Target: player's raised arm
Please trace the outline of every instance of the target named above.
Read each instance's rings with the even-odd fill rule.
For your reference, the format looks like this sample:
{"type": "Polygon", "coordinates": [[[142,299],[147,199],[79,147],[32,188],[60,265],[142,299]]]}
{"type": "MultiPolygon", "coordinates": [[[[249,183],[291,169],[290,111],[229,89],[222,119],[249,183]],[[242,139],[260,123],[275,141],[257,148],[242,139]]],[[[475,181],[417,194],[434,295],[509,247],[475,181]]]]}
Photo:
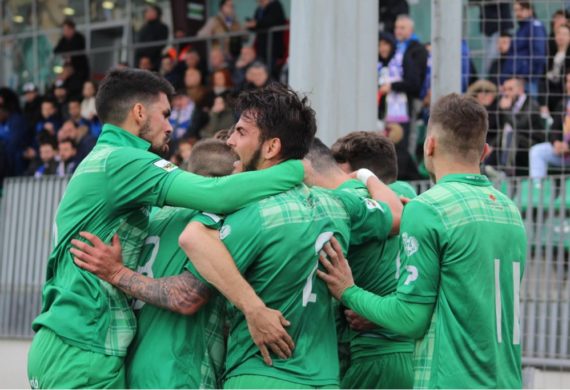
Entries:
{"type": "Polygon", "coordinates": [[[87,232],[83,232],[79,234],[92,245],[79,240],[71,240],[73,246],[70,250],[74,257],[75,264],[104,280],[131,296],[155,306],[167,309],[185,315],[192,315],[205,304],[211,295],[211,291],[208,286],[187,271],[175,276],[155,279],[143,275],[124,266],[122,260],[121,245],[117,234],[113,238],[112,245],[106,245],[98,237],[87,232]]]}
{"type": "Polygon", "coordinates": [[[260,350],[266,364],[271,365],[272,363],[267,347],[281,358],[291,357],[294,343],[284,327],[290,324],[279,311],[268,308],[242,276],[230,254],[219,238],[217,231],[207,228],[199,222],[191,222],[180,237],[179,243],[201,275],[218,290],[244,314],[253,340],[260,350]]]}

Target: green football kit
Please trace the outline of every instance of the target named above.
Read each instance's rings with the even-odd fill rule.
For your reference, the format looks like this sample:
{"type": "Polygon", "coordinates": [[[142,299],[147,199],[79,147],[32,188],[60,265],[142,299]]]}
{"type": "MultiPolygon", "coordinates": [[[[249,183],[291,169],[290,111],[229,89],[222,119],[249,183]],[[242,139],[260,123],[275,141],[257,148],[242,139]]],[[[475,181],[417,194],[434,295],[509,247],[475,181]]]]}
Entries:
{"type": "MultiPolygon", "coordinates": [[[[413,362],[414,340],[379,328],[374,330],[359,332],[348,329],[348,337],[350,344],[350,365],[342,379],[341,388],[411,388],[413,384],[413,362]]],[[[347,257],[350,263],[355,283],[362,288],[379,295],[387,295],[393,293],[396,289],[400,271],[399,236],[391,236],[387,240],[375,241],[369,241],[349,248],[347,257]]],[[[412,199],[417,195],[414,190],[409,184],[402,182],[394,182],[389,187],[399,196],[403,196],[412,199]]],[[[370,197],[367,188],[362,184],[356,181],[349,181],[338,187],[339,190],[350,191],[361,196],[370,197]]]]}
{"type": "MultiPolygon", "coordinates": [[[[48,328],[64,342],[88,352],[124,357],[136,330],[136,321],[126,295],[106,282],[76,266],[70,251],[70,241],[81,231],[88,231],[108,243],[116,232],[122,243],[124,264],[133,270],[136,266],[147,234],[150,206],[169,205],[223,213],[235,210],[249,203],[294,187],[303,180],[303,169],[300,161],[290,161],[270,169],[218,178],[206,178],[183,171],[149,151],[150,143],[120,128],[106,124],[93,151],[80,164],[70,181],[59,206],[55,220],[53,249],[49,259],[42,299],[42,312],[31,325],[36,332],[33,343],[45,333],[39,329],[48,328]]],[[[30,381],[42,387],[69,387],[74,377],[81,375],[79,371],[69,372],[57,356],[62,355],[57,351],[31,348],[28,373],[30,381]],[[42,379],[46,370],[60,373],[61,382],[45,384],[42,379]],[[39,370],[34,361],[49,361],[52,365],[39,370]]],[[[115,373],[109,370],[110,382],[117,383],[112,377],[115,373]]]]}
{"type": "MultiPolygon", "coordinates": [[[[138,301],[134,305],[138,325],[135,337],[129,348],[125,366],[127,388],[220,388],[225,348],[223,337],[223,304],[219,295],[212,295],[206,305],[192,315],[184,315],[138,301]]],[[[188,259],[178,244],[178,238],[192,218],[199,213],[196,211],[165,206],[151,216],[149,234],[142,252],[138,272],[154,278],[176,276],[185,271],[188,259]]]]}
{"type": "Polygon", "coordinates": [[[461,175],[457,174],[444,176],[433,188],[414,199],[405,207],[401,227],[402,253],[401,272],[396,295],[381,297],[354,286],[346,290],[342,297],[343,302],[358,313],[392,331],[408,329],[414,318],[425,318],[427,331],[416,344],[414,358],[415,388],[520,388],[522,384],[520,334],[520,283],[524,272],[526,253],[526,235],[520,213],[512,201],[493,187],[485,176],[471,174],[461,175]]]}
{"type": "MultiPolygon", "coordinates": [[[[294,355],[288,359],[274,358],[272,367],[266,365],[252,340],[243,314],[233,307],[229,310],[230,330],[226,355],[225,387],[255,387],[265,379],[270,386],[271,380],[308,387],[339,386],[336,334],[330,294],[325,283],[315,275],[319,266],[318,255],[323,245],[334,235],[344,249],[350,244],[359,244],[368,239],[385,239],[391,229],[392,217],[387,205],[341,191],[333,192],[301,185],[297,188],[252,204],[226,217],[219,236],[232,255],[238,268],[267,306],[279,310],[291,324],[287,329],[295,343],[294,355]]],[[[287,386],[274,383],[274,387],[287,386]]]]}

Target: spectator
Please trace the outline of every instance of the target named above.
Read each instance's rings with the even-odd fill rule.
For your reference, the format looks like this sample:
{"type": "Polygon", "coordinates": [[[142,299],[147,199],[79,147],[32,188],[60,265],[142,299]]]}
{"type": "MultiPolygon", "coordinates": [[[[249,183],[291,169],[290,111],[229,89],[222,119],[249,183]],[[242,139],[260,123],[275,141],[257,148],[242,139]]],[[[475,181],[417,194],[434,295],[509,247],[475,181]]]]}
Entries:
{"type": "Polygon", "coordinates": [[[3,146],[3,152],[4,156],[1,162],[3,165],[4,175],[9,176],[14,176],[21,175],[24,171],[25,165],[22,157],[26,147],[28,139],[27,134],[27,125],[19,110],[19,104],[17,95],[12,91],[7,88],[0,88],[0,142],[3,146]]]}
{"type": "Polygon", "coordinates": [[[541,111],[547,113],[556,109],[563,97],[565,86],[565,76],[570,70],[570,25],[566,24],[562,24],[557,27],[555,34],[555,51],[549,52],[547,70],[545,79],[541,80],[539,100],[541,104],[541,111]]]}
{"type": "Polygon", "coordinates": [[[184,81],[184,85],[186,90],[186,94],[197,106],[202,108],[209,106],[210,94],[208,90],[202,83],[202,76],[198,69],[192,68],[186,70],[184,81]]]}
{"type": "Polygon", "coordinates": [[[187,140],[183,139],[178,142],[178,147],[176,152],[173,156],[173,159],[176,160],[175,164],[180,166],[181,169],[187,170],[189,162],[190,156],[192,152],[193,144],[187,140]]]}
{"type": "Polygon", "coordinates": [[[46,97],[43,101],[41,107],[41,120],[37,123],[36,128],[36,135],[43,131],[48,132],[50,136],[55,137],[57,130],[62,126],[62,119],[57,107],[57,103],[55,99],[51,97],[46,97]]]}
{"type": "Polygon", "coordinates": [[[514,74],[512,52],[511,48],[512,42],[512,35],[507,32],[501,32],[499,37],[497,40],[497,46],[498,56],[494,59],[489,68],[487,79],[497,86],[503,84],[506,79],[513,77],[514,74]]]}
{"type": "Polygon", "coordinates": [[[245,88],[248,89],[262,88],[266,86],[271,82],[268,69],[262,62],[256,62],[250,65],[246,73],[246,83],[245,88]]]}
{"type": "Polygon", "coordinates": [[[394,143],[398,167],[398,180],[403,180],[407,181],[412,180],[418,180],[422,179],[416,163],[414,159],[410,154],[407,148],[403,146],[402,141],[404,135],[404,131],[401,125],[397,123],[388,123],[385,128],[384,135],[394,143]]]}
{"type": "Polygon", "coordinates": [[[462,38],[461,47],[461,72],[462,70],[461,84],[462,92],[466,92],[468,86],[477,81],[477,71],[475,66],[470,56],[470,50],[466,40],[462,38]]]}
{"type": "Polygon", "coordinates": [[[90,121],[94,120],[97,115],[95,103],[95,97],[97,90],[97,86],[94,81],[87,80],[83,85],[82,94],[83,98],[81,102],[81,116],[86,119],[90,121]]]}
{"type": "Polygon", "coordinates": [[[524,77],[527,82],[527,90],[532,97],[538,97],[538,88],[539,82],[544,75],[546,66],[546,30],[542,22],[534,17],[534,13],[531,5],[529,1],[516,0],[514,4],[514,10],[519,26],[512,44],[511,55],[513,59],[513,64],[514,74],[518,77],[524,77]]]}
{"type": "Polygon", "coordinates": [[[496,85],[487,80],[478,80],[469,87],[467,94],[475,98],[487,110],[488,118],[488,122],[487,143],[489,143],[496,138],[498,134],[499,124],[498,95],[498,89],[496,85]]]}
{"type": "Polygon", "coordinates": [[[73,174],[77,166],[77,163],[75,158],[77,153],[77,148],[74,140],[70,138],[65,138],[60,140],[58,145],[59,161],[56,171],[56,175],[61,177],[73,174]]]}
{"type": "Polygon", "coordinates": [[[555,33],[559,26],[563,25],[568,23],[568,17],[569,15],[567,10],[560,9],[555,11],[551,19],[549,40],[548,41],[548,56],[554,56],[558,51],[558,46],[555,39],[555,33]]]}
{"type": "MultiPolygon", "coordinates": [[[[219,35],[241,31],[242,29],[235,15],[235,12],[233,0],[219,0],[219,10],[218,14],[208,19],[205,25],[198,31],[197,35],[200,37],[206,37],[219,35]]],[[[216,39],[212,41],[213,48],[220,48],[226,58],[235,58],[240,54],[242,37],[232,37],[228,38],[216,39]]]]}
{"type": "Polygon", "coordinates": [[[211,108],[209,114],[209,120],[207,124],[200,129],[200,138],[212,138],[219,130],[231,127],[236,121],[231,107],[227,103],[227,95],[220,95],[215,97],[213,106],[211,108]]]}
{"type": "Polygon", "coordinates": [[[404,123],[408,124],[410,120],[408,111],[407,96],[404,94],[391,91],[388,94],[384,93],[383,85],[401,81],[403,74],[403,69],[395,55],[396,47],[396,43],[395,39],[391,34],[383,32],[379,34],[377,71],[378,75],[378,118],[389,122],[404,123]]]}
{"type": "Polygon", "coordinates": [[[68,62],[63,65],[63,69],[61,73],[58,77],[61,82],[61,86],[66,89],[66,94],[67,98],[80,98],[82,93],[82,88],[84,81],[77,73],[74,68],[72,62],[68,62]]]}
{"type": "Polygon", "coordinates": [[[46,136],[45,139],[40,140],[39,152],[40,160],[39,165],[35,171],[33,172],[33,176],[37,178],[48,175],[57,175],[57,170],[58,164],[57,145],[54,137],[46,136]]]}
{"type": "Polygon", "coordinates": [[[540,179],[546,177],[549,166],[560,167],[570,167],[570,72],[565,77],[565,98],[560,101],[556,111],[553,113],[554,121],[549,136],[550,142],[541,143],[531,147],[529,152],[530,160],[530,176],[534,179],[540,179]]]}
{"type": "Polygon", "coordinates": [[[538,103],[525,93],[525,80],[518,78],[507,79],[502,87],[503,95],[499,101],[500,118],[498,134],[494,140],[490,140],[491,154],[488,159],[488,164],[499,168],[509,175],[528,175],[528,152],[530,147],[545,140],[545,128],[539,113],[540,109],[538,103]]]}
{"type": "Polygon", "coordinates": [[[399,15],[409,15],[409,6],[407,0],[379,0],[379,20],[380,30],[392,34],[394,33],[394,27],[396,19],[399,15]]]}
{"type": "Polygon", "coordinates": [[[256,62],[256,54],[255,50],[253,46],[244,46],[241,50],[240,55],[235,64],[232,76],[233,83],[237,89],[241,89],[244,87],[245,81],[246,72],[250,65],[256,62]]]}
{"type": "Polygon", "coordinates": [[[82,117],[81,112],[81,100],[75,98],[69,100],[68,105],[68,117],[65,119],[71,120],[78,126],[84,126],[90,129],[91,125],[90,121],[82,117]]]}
{"type": "MultiPolygon", "coordinates": [[[[397,18],[395,28],[395,34],[397,41],[395,56],[396,64],[403,78],[399,81],[384,83],[380,89],[380,93],[388,95],[391,92],[406,94],[408,109],[408,117],[414,118],[414,99],[418,99],[420,95],[425,77],[428,59],[428,54],[426,49],[419,41],[414,31],[414,23],[412,19],[406,15],[402,15],[397,18]]],[[[410,126],[404,126],[404,137],[402,141],[404,147],[408,147],[411,129],[410,126]]]]}
{"type": "Polygon", "coordinates": [[[90,71],[89,62],[86,54],[66,54],[70,52],[83,51],[86,49],[85,38],[80,32],[76,31],[76,26],[72,19],[65,19],[62,25],[62,36],[54,49],[54,54],[62,54],[64,58],[64,62],[70,62],[78,79],[84,81],[88,79],[90,75],[90,71]]]}
{"type": "Polygon", "coordinates": [[[258,0],[259,6],[255,11],[253,20],[246,21],[246,27],[250,30],[257,32],[255,46],[258,56],[268,64],[269,68],[274,71],[274,77],[280,73],[276,66],[277,61],[283,58],[285,50],[283,36],[283,32],[275,32],[271,34],[272,40],[272,47],[271,58],[268,58],[267,48],[267,44],[270,34],[266,31],[273,27],[285,25],[286,21],[284,10],[279,0],[258,0]]]}
{"type": "Polygon", "coordinates": [[[209,65],[210,75],[216,71],[220,70],[229,69],[230,67],[224,56],[223,51],[219,48],[213,48],[209,54],[209,65]]]}
{"type": "MultiPolygon", "coordinates": [[[[153,4],[147,6],[144,16],[146,23],[141,28],[138,34],[138,43],[145,43],[157,41],[167,41],[169,31],[167,26],[161,22],[162,10],[159,6],[153,4]]],[[[140,48],[136,50],[135,58],[135,63],[139,65],[140,58],[145,56],[149,58],[151,62],[153,71],[159,68],[162,50],[165,46],[165,42],[156,46],[140,48]]]]}
{"type": "Polygon", "coordinates": [[[23,115],[27,122],[27,131],[25,141],[26,145],[32,145],[35,134],[35,129],[37,124],[41,119],[41,110],[42,98],[39,93],[37,87],[33,83],[29,82],[24,84],[23,88],[24,98],[24,104],[23,115]]]}
{"type": "Polygon", "coordinates": [[[218,70],[213,73],[211,77],[211,83],[212,91],[216,97],[217,96],[227,93],[231,91],[233,86],[230,73],[226,68],[222,70],[218,70]]]}
{"type": "Polygon", "coordinates": [[[196,104],[194,100],[186,94],[183,90],[178,90],[174,98],[172,105],[172,111],[169,120],[173,128],[172,135],[172,140],[176,142],[184,138],[195,140],[199,140],[199,131],[208,121],[208,115],[200,105],[196,104]]]}
{"type": "Polygon", "coordinates": [[[207,67],[204,65],[199,53],[197,50],[192,49],[187,52],[184,56],[183,60],[177,63],[174,69],[174,71],[182,84],[184,80],[185,73],[187,69],[196,69],[200,72],[203,78],[207,73],[207,67]]]}
{"type": "Polygon", "coordinates": [[[68,92],[66,88],[65,88],[61,79],[55,81],[52,95],[56,103],[56,106],[58,111],[58,115],[62,118],[66,118],[68,115],[68,92]]]}
{"type": "Polygon", "coordinates": [[[497,42],[503,34],[506,34],[514,27],[511,12],[511,1],[498,0],[489,2],[487,1],[483,2],[477,1],[477,4],[480,5],[480,30],[484,37],[484,72],[488,72],[488,76],[492,77],[491,64],[500,56],[500,46],[497,42]]]}
{"type": "Polygon", "coordinates": [[[175,63],[171,56],[167,55],[164,55],[161,60],[161,66],[160,64],[159,74],[161,75],[173,85],[173,87],[178,88],[181,86],[181,80],[179,76],[179,73],[175,71],[175,63]]]}
{"type": "Polygon", "coordinates": [[[140,69],[151,71],[155,70],[157,68],[154,68],[153,64],[150,57],[147,55],[143,55],[139,58],[137,66],[140,69]]]}
{"type": "Polygon", "coordinates": [[[58,133],[58,139],[60,142],[65,139],[68,138],[72,139],[75,143],[76,147],[76,153],[75,160],[77,166],[86,157],[96,144],[96,138],[89,133],[89,129],[85,126],[79,126],[71,120],[66,120],[58,133]]]}

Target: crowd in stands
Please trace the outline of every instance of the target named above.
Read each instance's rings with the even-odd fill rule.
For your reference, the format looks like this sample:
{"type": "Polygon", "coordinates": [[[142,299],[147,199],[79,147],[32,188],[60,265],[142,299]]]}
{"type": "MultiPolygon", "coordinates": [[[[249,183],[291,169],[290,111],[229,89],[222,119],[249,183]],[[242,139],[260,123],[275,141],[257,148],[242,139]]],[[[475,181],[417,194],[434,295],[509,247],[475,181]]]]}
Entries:
{"type": "MultiPolygon", "coordinates": [[[[542,178],[554,167],[564,167],[570,163],[570,51],[570,11],[561,9],[553,13],[548,36],[544,22],[536,18],[531,1],[479,2],[484,56],[483,69],[476,70],[467,40],[462,40],[462,89],[486,107],[489,114],[488,142],[492,150],[482,166],[489,176],[526,175],[542,178]]],[[[136,49],[134,66],[158,72],[175,86],[171,118],[173,132],[169,158],[179,164],[187,160],[193,144],[199,139],[211,137],[220,130],[229,128],[235,120],[232,106],[235,96],[244,89],[262,87],[272,82],[286,82],[287,43],[283,33],[265,34],[268,28],[285,25],[287,21],[280,0],[260,0],[252,18],[242,23],[236,18],[233,0],[220,0],[218,13],[206,21],[197,35],[201,37],[217,36],[232,33],[227,37],[213,40],[207,54],[190,44],[146,46],[136,49]],[[238,33],[247,31],[259,32],[251,45],[238,33]],[[273,39],[270,59],[267,52],[268,39],[273,39]]],[[[53,51],[65,59],[62,72],[42,97],[34,84],[24,84],[22,98],[8,88],[0,88],[0,158],[0,176],[29,175],[40,176],[48,174],[63,175],[71,173],[96,142],[102,126],[97,117],[95,105],[96,82],[91,79],[87,56],[78,53],[85,49],[85,39],[71,19],[63,23],[61,38],[53,51]]],[[[422,135],[428,120],[431,101],[431,47],[429,42],[421,42],[415,31],[407,0],[384,0],[380,3],[378,53],[378,128],[395,142],[399,161],[399,180],[415,180],[427,177],[422,165],[422,135]]],[[[138,33],[138,43],[167,40],[169,27],[161,20],[161,8],[151,4],[145,10],[145,23],[138,33]]],[[[174,36],[180,38],[182,33],[177,31],[174,36]]],[[[129,67],[123,63],[117,67],[129,67]]]]}

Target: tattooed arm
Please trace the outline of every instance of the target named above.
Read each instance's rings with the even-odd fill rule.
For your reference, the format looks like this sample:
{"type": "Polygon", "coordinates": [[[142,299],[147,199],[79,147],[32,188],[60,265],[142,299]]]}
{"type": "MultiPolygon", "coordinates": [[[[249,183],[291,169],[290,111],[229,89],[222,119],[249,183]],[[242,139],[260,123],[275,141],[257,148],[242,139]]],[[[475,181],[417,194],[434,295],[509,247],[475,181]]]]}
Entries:
{"type": "Polygon", "coordinates": [[[112,245],[106,245],[98,237],[86,232],[81,232],[80,235],[89,241],[93,245],[77,240],[71,240],[74,247],[70,250],[74,257],[75,264],[115,286],[127,294],[144,302],[185,315],[193,314],[208,301],[211,291],[206,285],[189,272],[185,271],[180,275],[155,279],[140,274],[124,266],[122,262],[121,248],[118,236],[113,237],[112,245]]]}

